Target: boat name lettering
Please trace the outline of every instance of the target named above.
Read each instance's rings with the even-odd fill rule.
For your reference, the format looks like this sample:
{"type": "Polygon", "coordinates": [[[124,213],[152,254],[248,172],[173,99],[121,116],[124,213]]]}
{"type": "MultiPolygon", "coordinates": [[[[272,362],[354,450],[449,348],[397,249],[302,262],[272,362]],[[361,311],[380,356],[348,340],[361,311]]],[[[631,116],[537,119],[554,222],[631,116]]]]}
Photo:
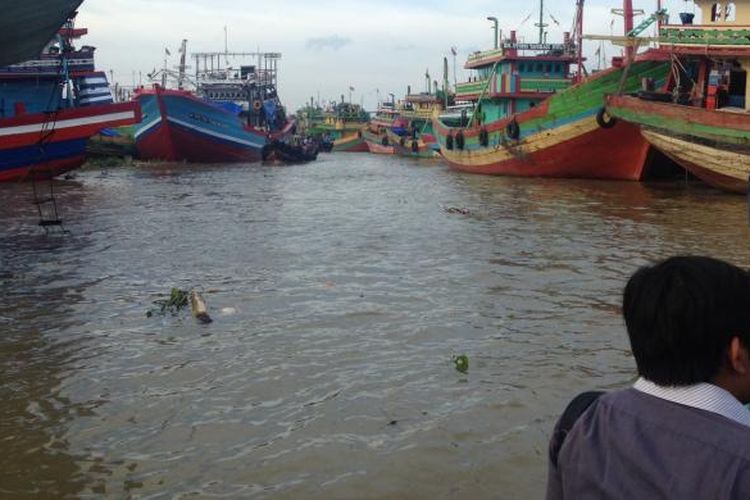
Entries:
{"type": "Polygon", "coordinates": [[[200,113],[190,112],[188,115],[189,118],[193,120],[223,128],[226,128],[226,125],[219,121],[211,119],[211,118],[205,115],[200,113]]]}
{"type": "Polygon", "coordinates": [[[542,51],[564,51],[567,47],[563,44],[545,44],[523,43],[506,43],[503,47],[507,49],[527,50],[542,51]]]}

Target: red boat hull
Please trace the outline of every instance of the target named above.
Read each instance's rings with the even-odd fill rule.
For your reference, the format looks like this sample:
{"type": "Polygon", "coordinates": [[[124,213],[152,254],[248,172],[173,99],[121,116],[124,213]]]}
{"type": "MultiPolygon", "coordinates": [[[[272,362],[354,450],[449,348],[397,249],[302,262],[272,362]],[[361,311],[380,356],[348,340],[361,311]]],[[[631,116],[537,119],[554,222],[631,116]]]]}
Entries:
{"type": "Polygon", "coordinates": [[[586,178],[611,179],[637,181],[641,180],[650,145],[642,136],[638,127],[619,121],[613,128],[607,129],[599,128],[567,141],[529,153],[514,155],[497,162],[477,165],[452,162],[447,158],[449,165],[456,170],[475,174],[535,177],[586,178]]]}

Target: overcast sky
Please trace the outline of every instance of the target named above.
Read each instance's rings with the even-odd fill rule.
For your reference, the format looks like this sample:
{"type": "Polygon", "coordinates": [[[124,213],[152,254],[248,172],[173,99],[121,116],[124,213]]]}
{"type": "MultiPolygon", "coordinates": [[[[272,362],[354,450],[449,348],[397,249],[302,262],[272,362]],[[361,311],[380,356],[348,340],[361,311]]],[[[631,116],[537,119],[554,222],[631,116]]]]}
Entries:
{"type": "MultiPolygon", "coordinates": [[[[371,110],[375,107],[379,90],[381,98],[389,93],[401,97],[409,84],[414,91],[425,90],[424,72],[428,67],[433,79],[442,80],[442,57],[449,56],[452,76],[451,46],[457,47],[458,81],[465,79],[462,67],[467,53],[492,46],[492,25],[485,17],[496,16],[504,33],[515,29],[530,42],[538,39],[539,0],[437,0],[265,0],[86,0],[79,10],[78,26],[89,28],[89,34],[83,42],[97,47],[97,64],[100,69],[114,72],[115,81],[130,85],[140,72],[144,75],[163,64],[164,47],[168,47],[172,54],[171,64],[178,64],[177,48],[183,38],[188,39],[188,51],[220,51],[224,49],[224,25],[228,32],[229,51],[273,51],[282,53],[279,91],[289,110],[294,111],[311,98],[338,99],[344,93],[348,101],[350,86],[355,88],[351,98],[371,110]]],[[[587,0],[584,27],[588,34],[622,33],[622,19],[611,14],[610,9],[622,6],[617,0],[587,0]]],[[[575,0],[545,0],[550,43],[561,40],[563,31],[570,31],[575,11],[575,0]]],[[[685,5],[683,0],[664,0],[674,20],[685,5]]],[[[586,42],[587,67],[596,67],[594,53],[598,42],[586,42]]],[[[635,6],[651,13],[656,9],[656,0],[634,0],[635,6]]],[[[621,49],[609,48],[605,52],[608,58],[621,49]]]]}

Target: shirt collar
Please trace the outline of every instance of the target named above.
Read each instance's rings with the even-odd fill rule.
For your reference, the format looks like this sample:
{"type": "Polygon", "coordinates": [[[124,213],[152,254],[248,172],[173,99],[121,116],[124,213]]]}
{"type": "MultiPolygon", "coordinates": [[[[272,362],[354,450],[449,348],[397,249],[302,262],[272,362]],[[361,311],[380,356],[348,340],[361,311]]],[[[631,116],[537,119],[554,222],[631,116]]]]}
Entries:
{"type": "Polygon", "coordinates": [[[700,383],[695,385],[674,387],[662,386],[640,377],[633,386],[638,391],[672,402],[718,414],[746,426],[750,427],[750,411],[729,392],[715,385],[707,383],[700,383]]]}

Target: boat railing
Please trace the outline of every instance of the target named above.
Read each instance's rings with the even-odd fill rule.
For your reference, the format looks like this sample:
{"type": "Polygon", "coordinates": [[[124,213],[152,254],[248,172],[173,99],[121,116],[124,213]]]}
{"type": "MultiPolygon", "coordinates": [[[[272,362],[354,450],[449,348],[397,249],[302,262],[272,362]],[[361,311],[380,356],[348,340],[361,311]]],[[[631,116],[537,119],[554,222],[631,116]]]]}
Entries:
{"type": "Polygon", "coordinates": [[[726,25],[724,26],[712,24],[710,25],[665,25],[661,27],[659,39],[660,44],[675,45],[728,46],[741,46],[750,47],[750,25],[726,25]]]}
{"type": "Polygon", "coordinates": [[[504,55],[504,48],[499,48],[497,49],[488,50],[486,51],[476,52],[469,55],[467,61],[467,65],[475,65],[478,63],[486,60],[493,63],[495,59],[504,55]]]}

